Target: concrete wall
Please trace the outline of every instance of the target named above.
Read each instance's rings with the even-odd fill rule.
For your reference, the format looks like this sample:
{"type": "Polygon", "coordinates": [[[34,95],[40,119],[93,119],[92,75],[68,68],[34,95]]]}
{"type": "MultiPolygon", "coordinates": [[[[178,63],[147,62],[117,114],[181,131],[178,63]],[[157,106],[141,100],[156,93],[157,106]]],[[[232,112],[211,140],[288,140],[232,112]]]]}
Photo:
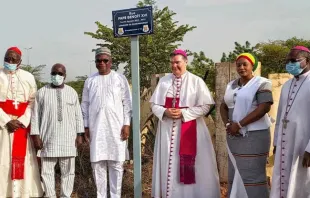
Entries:
{"type": "MultiPolygon", "coordinates": [[[[282,86],[285,82],[291,78],[292,78],[292,76],[286,73],[282,73],[280,74],[269,74],[268,77],[271,80],[272,84],[272,91],[274,102],[269,113],[270,116],[276,121],[277,113],[282,86]]],[[[273,147],[274,133],[275,123],[273,123],[270,129],[271,133],[271,140],[270,151],[267,166],[267,176],[271,178],[274,164],[273,147]]]]}

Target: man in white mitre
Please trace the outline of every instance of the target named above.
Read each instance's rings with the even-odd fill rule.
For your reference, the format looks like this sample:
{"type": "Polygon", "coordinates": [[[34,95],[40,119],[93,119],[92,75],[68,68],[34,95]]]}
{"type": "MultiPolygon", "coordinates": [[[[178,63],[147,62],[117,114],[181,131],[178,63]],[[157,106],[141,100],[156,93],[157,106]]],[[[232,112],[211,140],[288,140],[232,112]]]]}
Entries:
{"type": "Polygon", "coordinates": [[[109,172],[110,193],[111,198],[121,198],[122,177],[124,169],[123,166],[124,161],[128,159],[127,139],[129,138],[132,107],[130,88],[127,80],[124,75],[111,70],[112,62],[112,58],[111,51],[106,47],[96,49],[95,60],[98,72],[91,76],[85,81],[82,99],[82,111],[84,120],[85,134],[86,141],[90,142],[90,159],[93,171],[93,174],[97,189],[97,198],[107,198],[107,168],[109,172]]]}
{"type": "Polygon", "coordinates": [[[16,47],[12,47],[7,50],[4,59],[4,68],[0,70],[0,176],[0,197],[20,197],[24,198],[35,197],[41,197],[43,193],[37,161],[36,154],[29,135],[30,121],[32,104],[34,100],[36,91],[36,83],[33,75],[19,68],[22,60],[21,61],[22,52],[16,47]]]}
{"type": "Polygon", "coordinates": [[[187,62],[187,55],[185,51],[178,49],[171,54],[171,65],[172,73],[161,78],[150,100],[153,113],[159,120],[155,143],[152,182],[152,197],[157,198],[165,197],[178,198],[220,198],[220,187],[217,167],[214,150],[209,132],[204,120],[204,116],[208,113],[210,106],[215,103],[206,85],[202,79],[186,70],[187,62]]]}
{"type": "Polygon", "coordinates": [[[281,92],[277,115],[277,118],[274,137],[274,141],[275,163],[273,171],[272,181],[271,198],[310,198],[310,120],[309,122],[310,112],[309,108],[310,104],[310,50],[303,46],[297,46],[292,48],[286,58],[286,71],[295,77],[284,83],[281,92]]]}

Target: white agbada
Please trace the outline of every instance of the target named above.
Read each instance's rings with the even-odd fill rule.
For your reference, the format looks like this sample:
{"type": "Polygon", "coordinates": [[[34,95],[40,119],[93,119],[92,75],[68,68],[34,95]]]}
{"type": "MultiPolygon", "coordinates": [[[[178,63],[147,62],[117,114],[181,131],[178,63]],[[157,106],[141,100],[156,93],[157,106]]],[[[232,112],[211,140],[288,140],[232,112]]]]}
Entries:
{"type": "MultiPolygon", "coordinates": [[[[15,197],[29,198],[30,197],[41,197],[43,194],[35,151],[29,136],[28,137],[25,161],[25,173],[24,180],[15,180],[13,183],[10,176],[11,170],[11,154],[14,134],[8,132],[5,126],[11,119],[15,119],[14,116],[8,115],[0,108],[0,184],[0,198],[11,197],[13,192],[15,197]]],[[[33,103],[36,91],[36,84],[33,75],[23,70],[19,69],[14,74],[10,74],[3,69],[0,69],[0,101],[4,102],[7,100],[15,100],[19,102],[28,102],[30,103],[24,115],[17,119],[27,127],[30,123],[31,107],[33,103]]]]}
{"type": "Polygon", "coordinates": [[[127,80],[124,75],[112,71],[107,75],[100,75],[97,73],[93,75],[86,80],[84,85],[82,102],[81,104],[85,127],[89,127],[90,133],[90,162],[96,162],[104,160],[121,161],[129,159],[127,145],[127,141],[121,141],[121,130],[124,125],[130,125],[131,119],[131,113],[132,109],[130,88],[127,80]]]}
{"type": "Polygon", "coordinates": [[[152,189],[152,197],[159,198],[163,197],[180,198],[203,198],[207,197],[220,198],[220,187],[217,167],[214,150],[208,129],[203,118],[208,111],[211,105],[215,103],[207,87],[202,79],[188,72],[182,75],[182,80],[180,94],[180,107],[188,107],[181,110],[185,122],[196,119],[197,123],[197,151],[195,167],[196,184],[185,185],[180,183],[179,172],[180,159],[179,154],[180,141],[181,119],[176,120],[176,126],[173,132],[173,120],[164,116],[164,108],[166,97],[173,97],[173,93],[175,76],[170,74],[161,78],[154,92],[150,101],[152,105],[152,111],[159,119],[155,144],[153,164],[152,189]],[[172,133],[175,133],[175,138],[171,138],[172,133]],[[172,170],[168,177],[168,169],[172,170]],[[169,187],[167,188],[167,182],[169,179],[169,187]],[[169,192],[167,197],[167,191],[169,192]]]}
{"type": "Polygon", "coordinates": [[[310,198],[310,168],[306,168],[302,167],[303,156],[305,151],[310,152],[310,112],[309,108],[310,102],[310,72],[307,72],[299,77],[298,81],[294,78],[289,80],[283,85],[281,93],[277,116],[274,138],[274,146],[277,146],[275,158],[275,163],[273,171],[272,186],[270,198],[278,198],[282,197],[287,198],[310,198]],[[287,117],[288,122],[286,126],[283,123],[285,113],[288,105],[291,107],[287,117]]]}

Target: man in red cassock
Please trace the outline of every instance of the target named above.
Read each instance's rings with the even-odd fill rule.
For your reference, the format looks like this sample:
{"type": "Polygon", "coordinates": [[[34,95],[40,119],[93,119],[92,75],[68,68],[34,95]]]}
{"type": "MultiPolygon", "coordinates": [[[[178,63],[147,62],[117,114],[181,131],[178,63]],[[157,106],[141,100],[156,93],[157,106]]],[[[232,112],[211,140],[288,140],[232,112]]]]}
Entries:
{"type": "Polygon", "coordinates": [[[4,59],[4,68],[0,68],[0,176],[0,197],[20,197],[24,198],[33,197],[41,197],[43,194],[35,151],[29,136],[30,121],[32,104],[33,103],[36,91],[36,85],[34,77],[32,74],[19,68],[22,60],[21,61],[22,52],[16,47],[12,47],[7,50],[4,59]]]}

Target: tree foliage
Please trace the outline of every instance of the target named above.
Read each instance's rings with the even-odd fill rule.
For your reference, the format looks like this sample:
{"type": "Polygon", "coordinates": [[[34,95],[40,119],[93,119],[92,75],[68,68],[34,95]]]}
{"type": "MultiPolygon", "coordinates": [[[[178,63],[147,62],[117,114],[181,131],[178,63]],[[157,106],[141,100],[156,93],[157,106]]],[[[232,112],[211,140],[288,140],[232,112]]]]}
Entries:
{"type": "MultiPolygon", "coordinates": [[[[167,7],[159,10],[156,6],[155,1],[150,0],[146,0],[138,2],[137,7],[149,6],[149,5],[153,6],[154,32],[155,34],[151,35],[147,35],[139,37],[140,47],[139,61],[140,63],[140,78],[141,92],[150,86],[150,78],[152,74],[170,72],[169,63],[170,53],[181,44],[185,35],[197,27],[186,24],[184,25],[179,25],[179,22],[172,18],[177,14],[167,7]]],[[[85,34],[90,36],[93,38],[101,41],[97,46],[107,46],[111,49],[113,58],[113,68],[117,70],[120,63],[125,64],[125,75],[129,80],[131,77],[130,52],[130,38],[114,38],[112,29],[106,25],[104,25],[97,21],[96,24],[98,28],[96,32],[85,32],[85,34]]]]}
{"type": "Polygon", "coordinates": [[[258,60],[262,63],[262,76],[268,77],[268,74],[275,73],[286,73],[285,68],[285,58],[291,48],[295,46],[300,45],[310,47],[310,40],[307,40],[295,37],[293,37],[287,40],[279,40],[263,42],[256,44],[253,48],[250,43],[251,42],[246,41],[245,45],[242,45],[235,41],[235,49],[231,52],[229,52],[228,57],[224,52],[222,56],[221,62],[234,62],[238,54],[245,52],[249,52],[257,56],[258,60]]]}
{"type": "Polygon", "coordinates": [[[77,76],[75,81],[70,81],[66,83],[68,85],[72,87],[78,94],[78,95],[80,102],[82,98],[82,94],[85,80],[87,79],[87,76],[77,76]]]}
{"type": "Polygon", "coordinates": [[[256,55],[256,46],[251,46],[251,44],[248,40],[247,42],[246,40],[245,45],[241,45],[240,43],[234,41],[235,47],[233,51],[228,53],[228,55],[227,56],[225,52],[223,52],[221,60],[221,62],[234,62],[236,58],[239,54],[247,52],[248,53],[254,53],[252,54],[256,55]]]}
{"type": "Polygon", "coordinates": [[[31,73],[34,77],[36,81],[38,88],[40,88],[46,84],[42,82],[42,75],[44,74],[43,71],[43,70],[46,66],[47,65],[42,65],[34,66],[34,67],[30,65],[21,65],[21,69],[22,69],[31,73]]]}
{"type": "Polygon", "coordinates": [[[257,46],[257,55],[258,59],[262,64],[262,76],[267,77],[268,77],[268,74],[273,73],[286,73],[285,66],[285,58],[292,47],[299,45],[304,45],[302,46],[310,47],[310,40],[299,39],[299,38],[294,37],[287,40],[280,40],[265,42],[259,43],[257,46]]]}
{"type": "Polygon", "coordinates": [[[190,63],[187,70],[198,76],[204,79],[206,83],[209,89],[213,92],[215,91],[215,66],[213,61],[205,56],[204,52],[200,51],[199,53],[194,52],[193,55],[193,59],[191,63],[190,63]],[[205,80],[205,76],[207,76],[207,78],[205,80]]]}

